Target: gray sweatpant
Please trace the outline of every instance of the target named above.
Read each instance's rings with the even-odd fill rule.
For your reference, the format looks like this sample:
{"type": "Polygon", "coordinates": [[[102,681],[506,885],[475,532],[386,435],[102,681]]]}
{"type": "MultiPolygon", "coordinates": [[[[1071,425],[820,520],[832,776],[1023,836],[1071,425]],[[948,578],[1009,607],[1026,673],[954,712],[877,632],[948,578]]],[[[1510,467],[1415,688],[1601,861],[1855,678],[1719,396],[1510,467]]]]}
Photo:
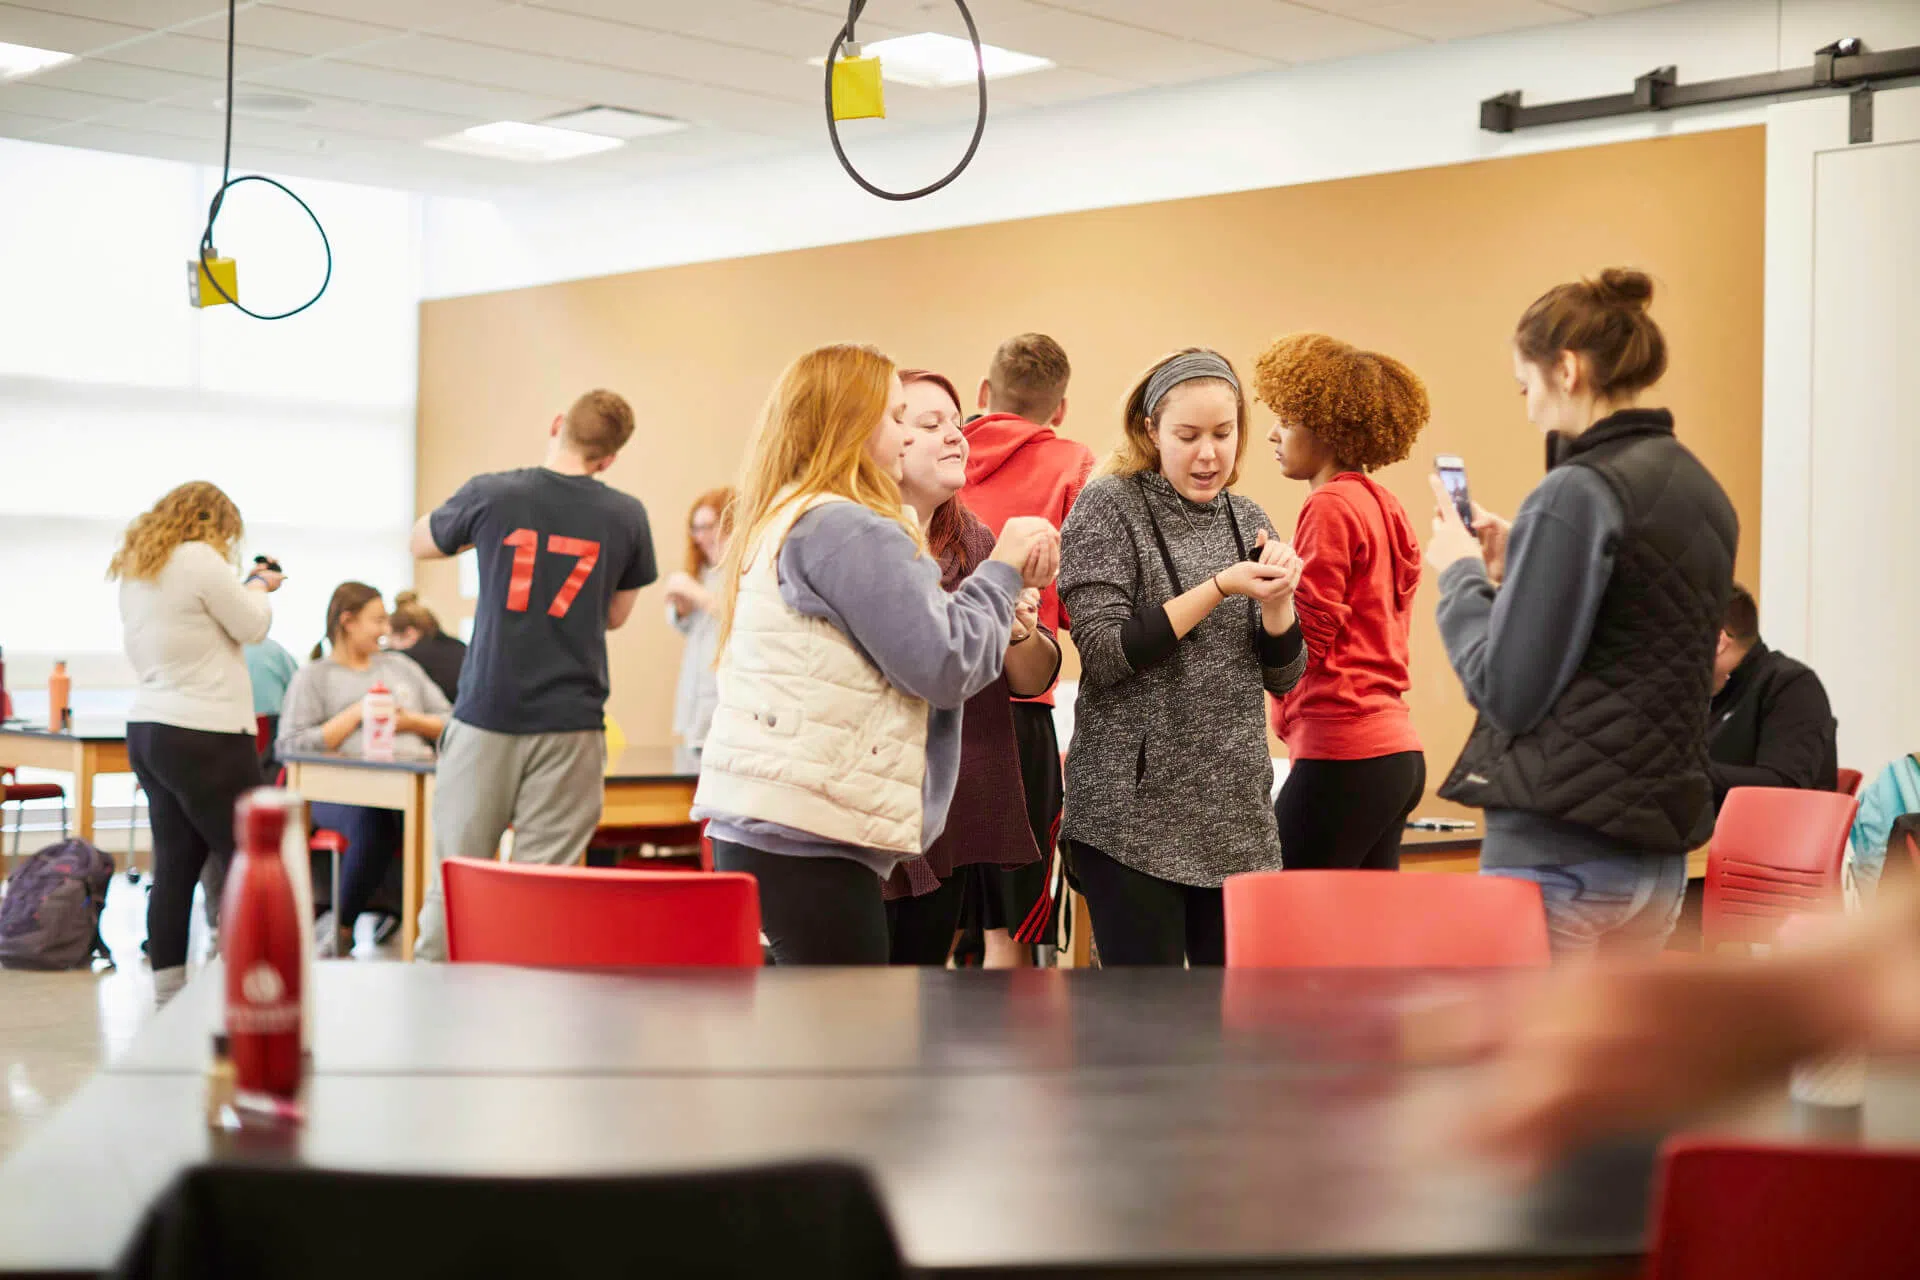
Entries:
{"type": "Polygon", "coordinates": [[[512,861],[566,865],[581,861],[602,813],[606,754],[604,733],[600,730],[520,735],[491,732],[449,717],[440,745],[432,819],[434,846],[419,919],[414,959],[444,962],[446,958],[445,910],[440,862],[448,856],[494,859],[503,833],[513,828],[512,861]]]}

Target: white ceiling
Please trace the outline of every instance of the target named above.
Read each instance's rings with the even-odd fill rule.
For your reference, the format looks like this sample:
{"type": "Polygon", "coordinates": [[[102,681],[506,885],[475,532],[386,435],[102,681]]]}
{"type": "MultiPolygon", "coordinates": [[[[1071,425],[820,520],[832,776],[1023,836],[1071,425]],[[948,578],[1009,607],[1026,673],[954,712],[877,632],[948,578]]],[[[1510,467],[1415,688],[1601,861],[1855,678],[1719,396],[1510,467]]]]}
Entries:
{"type": "MultiPolygon", "coordinates": [[[[238,101],[250,90],[297,95],[313,104],[297,116],[241,112],[236,118],[235,167],[439,192],[485,192],[514,186],[587,187],[806,147],[825,147],[821,71],[806,60],[823,55],[847,9],[844,0],[249,0],[239,5],[238,101]],[[531,121],[597,103],[685,118],[695,127],[575,161],[534,166],[430,150],[421,141],[499,119],[531,121]]],[[[1054,60],[1056,69],[993,83],[989,96],[995,113],[1527,27],[1658,5],[1658,0],[970,0],[984,40],[1054,60]]],[[[221,0],[0,0],[0,40],[83,55],[74,62],[0,85],[0,136],[218,164],[227,12],[221,0]]],[[[972,120],[974,89],[924,90],[889,84],[888,121],[848,128],[893,129],[972,120]]],[[[871,0],[859,34],[865,40],[929,29],[965,35],[952,0],[871,0]]]]}

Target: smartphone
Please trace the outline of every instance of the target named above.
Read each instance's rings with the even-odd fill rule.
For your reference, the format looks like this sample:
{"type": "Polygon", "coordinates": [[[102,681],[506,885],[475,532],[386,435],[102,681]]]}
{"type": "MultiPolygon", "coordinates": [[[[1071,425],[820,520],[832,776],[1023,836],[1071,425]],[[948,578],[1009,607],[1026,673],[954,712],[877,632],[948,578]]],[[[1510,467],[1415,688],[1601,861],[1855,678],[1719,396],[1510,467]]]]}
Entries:
{"type": "Polygon", "coordinates": [[[1435,469],[1467,528],[1472,530],[1474,523],[1473,505],[1470,499],[1466,471],[1463,460],[1459,456],[1442,454],[1435,457],[1435,469]]]}

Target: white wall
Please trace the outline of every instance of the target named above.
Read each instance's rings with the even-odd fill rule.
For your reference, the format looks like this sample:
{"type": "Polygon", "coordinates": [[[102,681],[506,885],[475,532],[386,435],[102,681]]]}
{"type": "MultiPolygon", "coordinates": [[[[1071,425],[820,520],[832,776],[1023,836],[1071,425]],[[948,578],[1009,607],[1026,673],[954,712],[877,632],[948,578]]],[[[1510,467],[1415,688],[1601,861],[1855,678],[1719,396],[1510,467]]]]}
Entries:
{"type": "Polygon", "coordinates": [[[1920,632],[1920,580],[1908,557],[1920,464],[1920,306],[1920,87],[1877,93],[1874,143],[1849,146],[1844,98],[1776,106],[1769,117],[1767,326],[1762,548],[1762,631],[1770,643],[1806,660],[1822,675],[1839,720],[1842,763],[1871,772],[1897,756],[1920,748],[1920,678],[1912,658],[1920,632]]]}
{"type": "MultiPolygon", "coordinates": [[[[222,308],[197,313],[186,304],[186,263],[195,251],[216,171],[165,161],[0,140],[0,451],[0,632],[10,688],[26,713],[43,704],[46,669],[55,656],[72,660],[78,708],[131,682],[120,649],[115,591],[103,574],[125,524],[178,482],[209,478],[233,495],[249,525],[247,556],[262,549],[280,558],[293,576],[276,599],[275,637],[302,655],[318,636],[328,592],[343,577],[364,578],[390,591],[411,581],[404,540],[412,515],[419,253],[418,199],[405,193],[311,181],[293,184],[325,223],[336,256],[332,284],[319,305],[292,320],[264,324],[222,308]]],[[[318,240],[300,210],[254,183],[233,193],[219,224],[219,249],[239,261],[241,297],[259,310],[281,310],[311,294],[322,270],[318,240]]]]}
{"type": "MultiPolygon", "coordinates": [[[[563,201],[427,200],[424,293],[439,297],[1065,211],[1291,184],[1763,121],[1762,103],[1493,136],[1478,129],[1478,102],[1510,88],[1537,102],[1626,91],[1636,75],[1671,62],[1687,82],[1807,64],[1815,47],[1852,34],[1879,48],[1920,42],[1920,4],[1910,0],[1692,0],[1578,23],[994,117],[970,172],[943,193],[902,206],[868,197],[838,170],[824,138],[805,155],[751,165],[733,165],[563,201]]],[[[863,168],[883,184],[918,184],[944,171],[964,148],[965,131],[944,129],[862,146],[863,168]]]]}

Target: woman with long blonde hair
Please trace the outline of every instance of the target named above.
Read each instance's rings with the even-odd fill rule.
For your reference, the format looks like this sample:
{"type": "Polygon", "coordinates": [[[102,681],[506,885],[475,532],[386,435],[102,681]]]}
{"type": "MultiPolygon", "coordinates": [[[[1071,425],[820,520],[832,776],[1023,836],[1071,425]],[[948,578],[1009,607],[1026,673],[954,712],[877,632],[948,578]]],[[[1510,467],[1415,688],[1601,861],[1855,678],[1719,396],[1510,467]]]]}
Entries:
{"type": "Polygon", "coordinates": [[[668,621],[686,638],[675,701],[674,730],[688,749],[697,752],[702,748],[717,700],[716,668],[718,625],[715,595],[732,525],[734,492],[724,486],[698,496],[688,516],[688,546],[686,570],[669,575],[665,583],[668,621]]]}
{"type": "Polygon", "coordinates": [[[1010,520],[987,562],[950,594],[900,491],[904,453],[916,443],[905,421],[906,397],[892,361],[871,347],[842,345],[811,351],[789,366],[772,391],[744,466],[720,591],[718,703],[705,747],[693,815],[708,822],[718,868],[757,876],[764,927],[776,964],[885,964],[890,950],[882,883],[898,863],[923,853],[943,829],[958,775],[962,706],[1001,674],[1021,590],[1050,583],[1057,565],[1057,534],[1044,520],[1010,520]]]}
{"type": "Polygon", "coordinates": [[[252,694],[242,646],[265,640],[272,619],[267,594],[280,586],[281,574],[259,566],[241,583],[234,558],[245,528],[232,499],[210,482],[190,482],[175,489],[130,524],[108,570],[109,580],[118,580],[124,649],[138,679],[138,690],[128,716],[127,741],[131,765],[149,799],[155,873],[148,902],[148,940],[157,1001],[164,1003],[183,986],[193,892],[209,859],[223,869],[234,848],[233,817],[236,800],[260,782],[252,694]]]}

